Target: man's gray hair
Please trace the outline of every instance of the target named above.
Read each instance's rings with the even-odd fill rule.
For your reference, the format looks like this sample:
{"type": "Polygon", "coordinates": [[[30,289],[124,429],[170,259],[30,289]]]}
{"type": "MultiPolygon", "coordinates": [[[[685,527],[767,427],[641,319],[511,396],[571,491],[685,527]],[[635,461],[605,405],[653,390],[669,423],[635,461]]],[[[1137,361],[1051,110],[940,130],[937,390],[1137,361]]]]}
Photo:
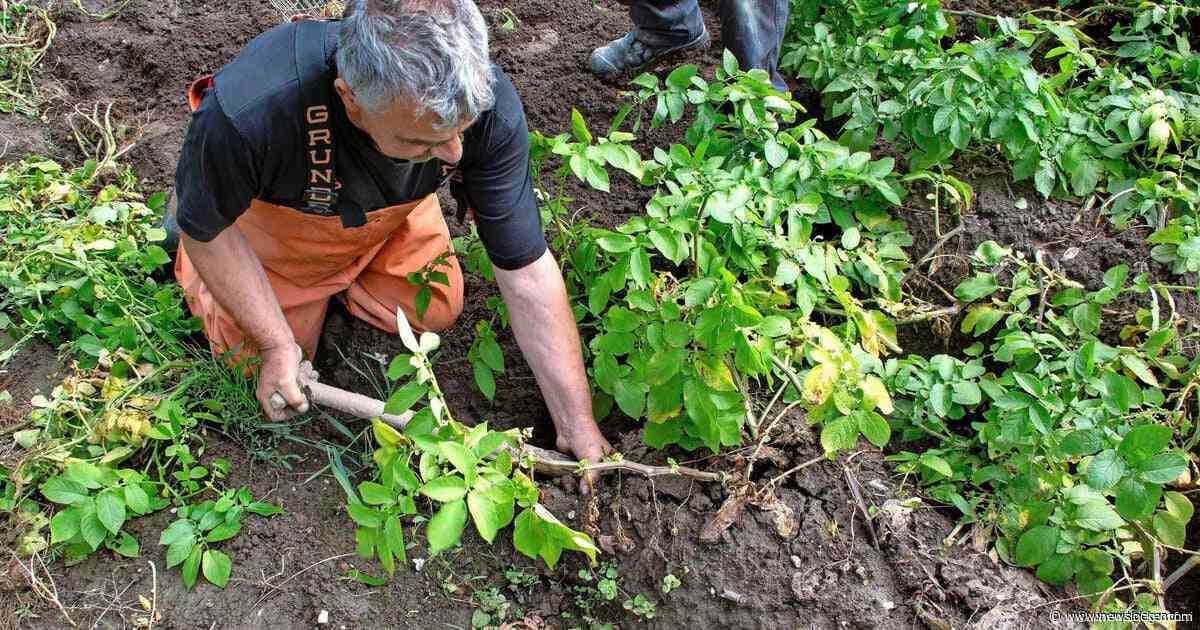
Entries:
{"type": "Polygon", "coordinates": [[[386,111],[400,98],[410,98],[441,120],[435,126],[442,129],[455,127],[490,109],[494,103],[493,78],[488,50],[488,31],[483,17],[473,0],[348,0],[340,32],[336,60],[340,77],[348,84],[360,105],[374,114],[386,111]]]}

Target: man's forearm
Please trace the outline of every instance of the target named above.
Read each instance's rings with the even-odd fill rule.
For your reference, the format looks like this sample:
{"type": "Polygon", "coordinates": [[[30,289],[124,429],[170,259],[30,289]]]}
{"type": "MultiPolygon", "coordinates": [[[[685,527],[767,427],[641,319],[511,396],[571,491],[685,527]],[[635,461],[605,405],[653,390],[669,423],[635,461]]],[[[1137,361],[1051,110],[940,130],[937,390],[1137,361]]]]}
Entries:
{"type": "Polygon", "coordinates": [[[260,261],[244,236],[236,226],[230,226],[209,242],[196,241],[183,233],[181,240],[191,262],[218,303],[235,321],[247,338],[260,350],[294,343],[293,335],[280,307],[260,261]]]}
{"type": "Polygon", "coordinates": [[[582,357],[579,337],[560,272],[552,254],[548,251],[541,259],[518,271],[496,270],[496,277],[509,311],[509,317],[516,340],[534,373],[556,426],[560,432],[571,430],[571,425],[578,422],[592,423],[591,399],[582,357]]]}

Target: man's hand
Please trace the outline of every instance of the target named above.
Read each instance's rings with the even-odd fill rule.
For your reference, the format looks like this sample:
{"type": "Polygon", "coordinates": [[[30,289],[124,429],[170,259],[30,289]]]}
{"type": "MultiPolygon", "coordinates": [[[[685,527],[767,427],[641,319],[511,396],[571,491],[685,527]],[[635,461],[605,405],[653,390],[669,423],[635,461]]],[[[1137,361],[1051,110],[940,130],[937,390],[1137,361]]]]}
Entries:
{"type": "Polygon", "coordinates": [[[276,346],[260,349],[261,362],[256,397],[262,406],[266,416],[272,421],[284,421],[308,410],[308,401],[298,385],[299,366],[302,359],[301,349],[293,341],[276,346]],[[277,393],[287,405],[279,409],[272,401],[272,397],[277,393]]]}
{"type": "MultiPolygon", "coordinates": [[[[593,464],[600,462],[608,454],[613,450],[609,443],[600,432],[594,420],[589,416],[586,420],[570,424],[566,423],[558,428],[557,447],[559,451],[572,454],[578,459],[593,464]]],[[[580,493],[586,496],[592,494],[599,474],[593,472],[586,473],[580,483],[580,493]]]]}

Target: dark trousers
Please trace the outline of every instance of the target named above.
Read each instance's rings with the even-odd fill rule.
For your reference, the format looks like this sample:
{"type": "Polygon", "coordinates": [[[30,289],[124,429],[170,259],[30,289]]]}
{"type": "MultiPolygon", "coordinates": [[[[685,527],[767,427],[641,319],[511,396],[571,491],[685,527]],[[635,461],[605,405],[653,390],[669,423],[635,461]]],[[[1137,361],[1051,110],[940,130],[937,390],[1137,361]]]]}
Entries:
{"type": "MultiPolygon", "coordinates": [[[[788,0],[721,0],[720,13],[723,46],[734,53],[743,69],[758,68],[768,71],[775,86],[786,91],[786,84],[778,71],[778,60],[782,41],[786,30],[789,8],[788,0]]],[[[638,31],[638,39],[651,46],[675,45],[692,40],[704,30],[704,22],[697,0],[620,0],[630,5],[631,18],[638,31]]]]}

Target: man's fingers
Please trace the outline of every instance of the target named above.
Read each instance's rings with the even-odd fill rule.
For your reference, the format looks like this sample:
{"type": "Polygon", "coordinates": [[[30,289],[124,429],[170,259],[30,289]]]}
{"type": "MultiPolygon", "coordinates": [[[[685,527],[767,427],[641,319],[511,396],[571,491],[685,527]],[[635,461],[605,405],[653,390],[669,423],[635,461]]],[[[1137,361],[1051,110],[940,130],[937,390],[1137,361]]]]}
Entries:
{"type": "Polygon", "coordinates": [[[597,484],[599,476],[598,473],[593,472],[589,472],[584,474],[580,482],[580,494],[585,497],[591,496],[597,484]]]}
{"type": "Polygon", "coordinates": [[[280,394],[290,408],[300,413],[305,413],[308,409],[308,400],[295,382],[282,384],[276,392],[280,394]]]}

